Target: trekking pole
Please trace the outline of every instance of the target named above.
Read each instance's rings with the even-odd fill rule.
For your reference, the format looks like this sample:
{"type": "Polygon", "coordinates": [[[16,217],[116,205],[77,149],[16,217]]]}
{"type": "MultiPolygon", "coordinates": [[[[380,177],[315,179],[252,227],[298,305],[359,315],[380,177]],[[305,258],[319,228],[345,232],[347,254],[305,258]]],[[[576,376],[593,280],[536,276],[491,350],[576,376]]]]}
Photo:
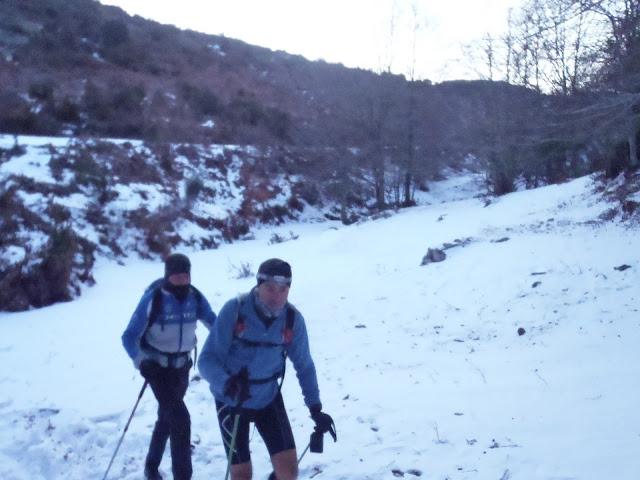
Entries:
{"type": "Polygon", "coordinates": [[[297,461],[298,466],[299,465],[302,459],[305,455],[309,449],[310,447],[310,442],[309,442],[304,450],[300,456],[297,461]]]}
{"type": "Polygon", "coordinates": [[[240,410],[238,405],[238,408],[234,418],[234,421],[228,456],[228,463],[226,472],[225,476],[225,480],[228,480],[231,468],[232,457],[234,452],[237,434],[240,416],[240,410]]]}
{"type": "Polygon", "coordinates": [[[141,399],[148,384],[148,380],[145,380],[134,406],[130,416],[124,428],[124,430],[120,438],[112,457],[110,461],[107,469],[102,479],[102,480],[106,480],[109,472],[111,468],[116,456],[119,449],[123,441],[125,435],[128,429],[136,410],[141,399]]]}

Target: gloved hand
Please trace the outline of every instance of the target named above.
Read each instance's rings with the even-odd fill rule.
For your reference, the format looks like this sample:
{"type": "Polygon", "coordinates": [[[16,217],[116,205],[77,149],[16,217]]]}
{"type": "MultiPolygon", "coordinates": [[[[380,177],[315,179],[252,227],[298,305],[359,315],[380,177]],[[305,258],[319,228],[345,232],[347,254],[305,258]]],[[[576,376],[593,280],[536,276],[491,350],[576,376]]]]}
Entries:
{"type": "Polygon", "coordinates": [[[229,397],[241,403],[250,398],[250,386],[249,382],[248,371],[246,367],[244,367],[237,373],[229,377],[224,386],[224,394],[229,397]]]}
{"type": "Polygon", "coordinates": [[[141,374],[144,378],[148,380],[156,375],[160,366],[152,360],[146,359],[140,362],[139,366],[139,370],[141,374]]]}
{"type": "Polygon", "coordinates": [[[334,441],[337,441],[337,434],[335,424],[331,416],[321,411],[323,406],[319,405],[315,405],[309,408],[312,420],[316,423],[316,431],[317,431],[323,434],[326,433],[330,433],[334,441]]]}

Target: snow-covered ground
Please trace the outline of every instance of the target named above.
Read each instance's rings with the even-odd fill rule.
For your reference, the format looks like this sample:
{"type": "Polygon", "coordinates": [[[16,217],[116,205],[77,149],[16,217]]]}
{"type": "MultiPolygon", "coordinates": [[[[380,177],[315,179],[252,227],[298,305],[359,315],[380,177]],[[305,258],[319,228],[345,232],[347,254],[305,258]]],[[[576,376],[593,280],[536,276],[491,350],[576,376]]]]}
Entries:
{"type": "MultiPolygon", "coordinates": [[[[253,286],[253,278],[235,279],[238,267],[249,262],[254,272],[261,261],[274,255],[291,261],[295,273],[290,300],[305,314],[325,408],[334,418],[339,432],[337,445],[325,438],[325,454],[307,454],[301,464],[301,478],[356,479],[426,478],[430,479],[529,480],[640,479],[640,365],[637,347],[640,343],[640,240],[637,231],[621,224],[592,222],[606,207],[593,193],[589,177],[565,184],[511,194],[485,206],[484,201],[467,194],[441,204],[432,190],[430,204],[406,210],[392,217],[345,227],[324,223],[289,224],[256,232],[255,239],[192,254],[193,280],[218,310],[227,299],[253,286]],[[445,262],[419,266],[427,248],[469,238],[469,244],[449,249],[445,262]],[[270,244],[274,232],[288,239],[291,232],[299,239],[270,244]],[[615,270],[625,263],[632,268],[615,270]]],[[[95,271],[96,284],[75,301],[21,314],[0,314],[0,479],[101,479],[142,384],[120,345],[120,336],[144,288],[162,272],[162,264],[132,260],[123,266],[101,260],[95,271]]],[[[186,398],[192,415],[194,479],[223,478],[226,465],[211,396],[204,381],[193,381],[186,398]]],[[[139,480],[157,405],[150,392],[146,392],[109,477],[124,480],[139,480]]],[[[283,390],[300,452],[307,444],[312,425],[290,368],[283,390]]],[[[265,479],[271,470],[258,434],[252,439],[255,479],[265,479]]],[[[170,477],[170,459],[168,450],[161,469],[170,477]]],[[[200,328],[201,345],[207,330],[200,328]]]]}

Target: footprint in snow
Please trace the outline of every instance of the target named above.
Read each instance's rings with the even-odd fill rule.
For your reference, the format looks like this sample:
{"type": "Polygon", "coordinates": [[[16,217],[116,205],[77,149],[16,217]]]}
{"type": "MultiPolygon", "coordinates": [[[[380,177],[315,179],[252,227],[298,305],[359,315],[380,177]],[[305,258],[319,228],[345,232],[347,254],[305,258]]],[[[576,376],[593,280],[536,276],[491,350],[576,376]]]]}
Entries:
{"type": "Polygon", "coordinates": [[[89,419],[91,422],[96,423],[113,422],[117,422],[120,418],[121,414],[117,413],[113,413],[111,414],[107,414],[91,417],[89,419]]]}
{"type": "Polygon", "coordinates": [[[422,476],[422,471],[417,469],[408,469],[406,472],[402,470],[398,469],[392,469],[392,474],[396,477],[405,477],[405,473],[411,475],[418,477],[422,476]]]}

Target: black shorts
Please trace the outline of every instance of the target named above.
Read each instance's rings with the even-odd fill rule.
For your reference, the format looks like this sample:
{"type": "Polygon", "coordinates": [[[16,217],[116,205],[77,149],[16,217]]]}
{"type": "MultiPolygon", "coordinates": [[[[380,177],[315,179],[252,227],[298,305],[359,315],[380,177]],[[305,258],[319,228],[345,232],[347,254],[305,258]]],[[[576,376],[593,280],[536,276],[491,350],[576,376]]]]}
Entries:
{"type": "MultiPolygon", "coordinates": [[[[249,435],[251,422],[254,423],[268,450],[270,456],[283,451],[296,448],[292,431],[281,394],[279,392],[274,400],[267,406],[261,410],[247,409],[241,409],[234,451],[232,458],[232,464],[237,464],[250,462],[249,435]]],[[[228,457],[233,428],[236,409],[216,400],[216,405],[220,429],[226,452],[228,457]]]]}

